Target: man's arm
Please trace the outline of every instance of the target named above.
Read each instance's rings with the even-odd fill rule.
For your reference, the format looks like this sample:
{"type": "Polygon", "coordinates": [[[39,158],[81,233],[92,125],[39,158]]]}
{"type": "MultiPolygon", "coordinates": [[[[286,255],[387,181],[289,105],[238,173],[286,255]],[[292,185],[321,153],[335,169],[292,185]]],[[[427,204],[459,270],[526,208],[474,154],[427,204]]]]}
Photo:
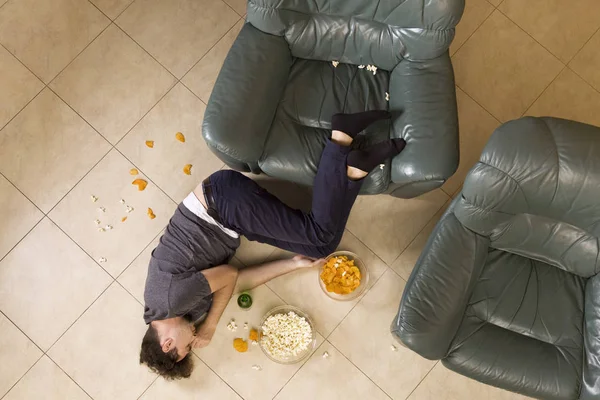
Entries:
{"type": "Polygon", "coordinates": [[[235,286],[238,272],[236,268],[229,265],[223,265],[216,267],[201,271],[206,278],[211,288],[213,295],[213,299],[211,307],[205,320],[197,331],[193,347],[198,348],[207,346],[215,332],[217,324],[225,309],[233,293],[235,286]]]}

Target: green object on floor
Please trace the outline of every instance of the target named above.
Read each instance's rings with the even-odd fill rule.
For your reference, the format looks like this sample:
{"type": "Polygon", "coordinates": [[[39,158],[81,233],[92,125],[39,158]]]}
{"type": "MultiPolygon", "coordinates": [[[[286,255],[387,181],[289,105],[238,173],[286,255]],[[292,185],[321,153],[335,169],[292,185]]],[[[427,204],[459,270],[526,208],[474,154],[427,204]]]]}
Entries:
{"type": "Polygon", "coordinates": [[[237,303],[240,308],[245,309],[250,309],[252,305],[253,301],[251,296],[247,293],[243,293],[238,296],[237,303]]]}

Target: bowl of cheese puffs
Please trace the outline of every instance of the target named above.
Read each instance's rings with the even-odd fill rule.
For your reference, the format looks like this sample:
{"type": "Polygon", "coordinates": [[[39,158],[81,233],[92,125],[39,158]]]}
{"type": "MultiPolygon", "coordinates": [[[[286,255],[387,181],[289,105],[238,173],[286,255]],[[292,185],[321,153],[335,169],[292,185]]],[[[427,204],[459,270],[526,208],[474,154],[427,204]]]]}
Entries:
{"type": "Polygon", "coordinates": [[[346,251],[337,251],[326,258],[324,263],[319,272],[319,283],[325,294],[335,300],[351,300],[360,296],[367,287],[369,279],[368,269],[356,254],[346,251]]]}

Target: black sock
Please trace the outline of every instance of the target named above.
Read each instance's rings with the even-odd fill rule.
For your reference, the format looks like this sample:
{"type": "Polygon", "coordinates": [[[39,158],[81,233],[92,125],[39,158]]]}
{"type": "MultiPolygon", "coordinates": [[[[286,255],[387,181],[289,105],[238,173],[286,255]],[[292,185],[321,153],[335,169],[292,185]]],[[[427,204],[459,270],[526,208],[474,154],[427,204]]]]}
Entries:
{"type": "Polygon", "coordinates": [[[396,139],[391,139],[374,145],[364,150],[354,150],[350,152],[347,158],[347,165],[353,167],[357,168],[367,173],[386,160],[400,153],[405,148],[406,143],[403,139],[400,138],[396,139]]]}
{"type": "Polygon", "coordinates": [[[388,119],[392,116],[388,111],[382,110],[372,110],[374,111],[369,111],[351,114],[336,114],[332,116],[331,125],[332,123],[332,130],[337,130],[345,133],[353,138],[359,133],[368,127],[369,125],[378,120],[388,119]]]}

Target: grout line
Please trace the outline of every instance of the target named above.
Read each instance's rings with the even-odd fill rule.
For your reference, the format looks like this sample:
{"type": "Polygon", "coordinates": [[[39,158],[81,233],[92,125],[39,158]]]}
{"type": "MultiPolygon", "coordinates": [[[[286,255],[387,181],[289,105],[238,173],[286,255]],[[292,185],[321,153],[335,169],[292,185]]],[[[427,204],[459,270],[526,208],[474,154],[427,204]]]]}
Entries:
{"type": "MultiPolygon", "coordinates": [[[[461,87],[456,83],[455,82],[456,87],[462,91],[468,97],[480,107],[493,118],[500,124],[501,124],[505,123],[503,122],[491,112],[482,104],[473,97],[469,95],[467,91],[461,87]]],[[[504,121],[507,122],[509,121],[504,121]]]]}
{"type": "Polygon", "coordinates": [[[158,374],[155,378],[137,398],[138,400],[142,398],[142,397],[154,384],[159,378],[158,374]]]}
{"type": "Polygon", "coordinates": [[[241,18],[243,18],[243,16],[236,12],[233,8],[227,1],[223,0],[222,2],[229,8],[234,12],[234,14],[238,15],[241,18]]]}
{"type": "Polygon", "coordinates": [[[88,0],[88,3],[98,10],[99,12],[105,16],[108,20],[112,22],[112,19],[97,6],[90,0],[88,0]]]}
{"type": "Polygon", "coordinates": [[[192,352],[195,357],[211,371],[225,384],[235,393],[242,399],[244,399],[245,398],[241,395],[227,382],[203,360],[201,358],[197,353],[192,352]]]}
{"type": "Polygon", "coordinates": [[[69,379],[73,382],[91,399],[93,399],[93,396],[92,396],[73,378],[56,362],[49,356],[45,354],[45,356],[63,372],[69,379]]]}
{"type": "Polygon", "coordinates": [[[568,66],[565,68],[567,69],[573,73],[581,79],[589,86],[595,91],[599,94],[600,94],[600,90],[595,88],[591,83],[587,81],[584,77],[568,66]]]}
{"type": "Polygon", "coordinates": [[[411,392],[407,395],[406,399],[409,399],[411,395],[412,395],[428,376],[430,374],[440,361],[441,360],[436,360],[436,361],[432,367],[419,382],[411,392]]]}
{"type": "Polygon", "coordinates": [[[2,315],[9,321],[35,346],[43,353],[45,354],[45,352],[42,348],[38,346],[36,342],[32,339],[7,315],[4,311],[0,310],[0,315],[2,315]]]}
{"type": "Polygon", "coordinates": [[[179,83],[183,86],[189,91],[199,100],[203,103],[205,107],[207,107],[207,103],[203,100],[191,89],[181,80],[179,83]]]}
{"type": "Polygon", "coordinates": [[[125,9],[124,9],[113,19],[113,23],[115,21],[131,7],[136,1],[137,0],[134,0],[130,2],[125,9]]]}
{"type": "Polygon", "coordinates": [[[460,50],[471,38],[480,28],[493,14],[496,9],[496,7],[488,2],[489,1],[485,0],[488,4],[490,4],[493,8],[489,15],[483,20],[467,38],[450,56],[450,58],[451,58],[457,54],[460,50]]]}
{"type": "Polygon", "coordinates": [[[18,240],[16,244],[12,247],[10,249],[3,257],[0,257],[0,263],[21,243],[40,223],[47,216],[43,215],[28,231],[22,238],[18,240]]]}
{"type": "Polygon", "coordinates": [[[46,86],[46,84],[43,79],[42,79],[27,66],[23,61],[7,48],[4,44],[0,43],[0,47],[1,46],[10,54],[21,64],[32,74],[45,86],[46,86]]]}
{"type": "MultiPolygon", "coordinates": [[[[4,125],[0,127],[0,131],[7,127],[18,115],[22,113],[24,109],[40,95],[44,90],[47,86],[41,81],[43,85],[39,92],[34,95],[18,112],[16,112],[14,116],[7,121],[4,125]]],[[[22,64],[20,60],[16,59],[21,63],[22,64]]]]}
{"type": "Polygon", "coordinates": [[[525,116],[525,115],[539,99],[549,88],[563,72],[564,70],[568,68],[568,66],[564,65],[562,69],[559,72],[542,91],[535,99],[532,103],[530,103],[520,116],[521,117],[525,116]]]}
{"type": "Polygon", "coordinates": [[[589,38],[577,51],[569,61],[567,64],[567,67],[583,49],[594,37],[594,36],[600,32],[600,25],[596,30],[589,38]]]}
{"type": "Polygon", "coordinates": [[[27,370],[15,383],[11,386],[10,387],[4,395],[0,396],[0,400],[5,398],[12,390],[29,372],[44,356],[46,354],[42,354],[27,370]]]}

